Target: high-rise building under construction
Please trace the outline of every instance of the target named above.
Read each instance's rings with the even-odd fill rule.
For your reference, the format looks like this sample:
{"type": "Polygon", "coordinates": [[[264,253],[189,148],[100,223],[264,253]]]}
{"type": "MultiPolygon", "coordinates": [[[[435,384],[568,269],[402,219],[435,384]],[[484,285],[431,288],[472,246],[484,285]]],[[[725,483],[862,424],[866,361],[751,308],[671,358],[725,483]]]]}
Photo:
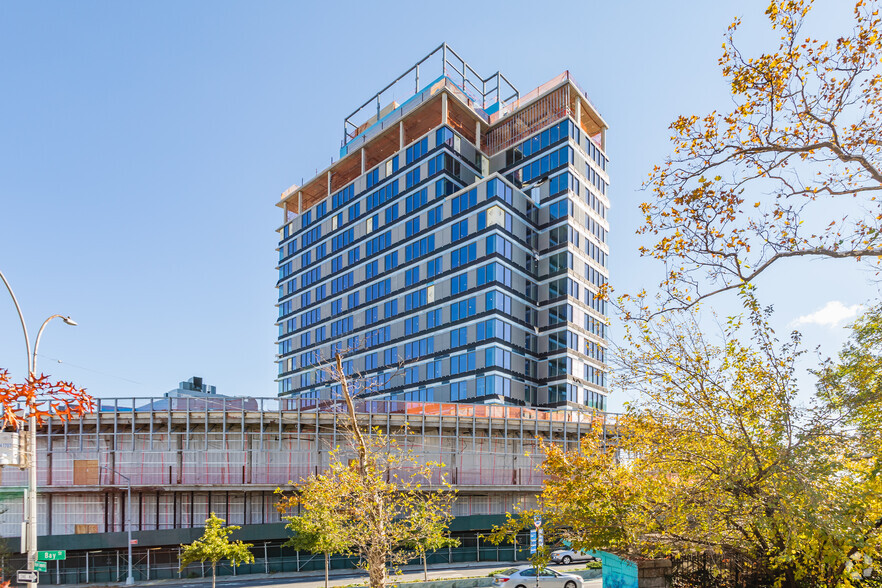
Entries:
{"type": "MultiPolygon", "coordinates": [[[[426,488],[440,488],[442,478],[457,490],[451,530],[462,546],[431,553],[429,562],[516,560],[528,557],[526,536],[518,546],[487,546],[481,537],[509,513],[534,506],[543,482],[541,442],[575,450],[585,435],[598,435],[604,443],[618,435],[615,416],[571,407],[605,407],[605,307],[593,296],[607,278],[607,187],[604,123],[567,72],[522,97],[500,73],[481,78],[444,44],[346,119],[341,158],[316,178],[284,193],[280,251],[279,380],[282,398],[225,397],[196,377],[160,398],[97,398],[95,411],[69,423],[50,417],[38,427],[36,442],[39,550],[67,550],[66,559],[51,562],[40,583],[118,582],[125,579],[130,546],[136,580],[205,575],[205,567],[179,568],[179,545],[194,541],[211,512],[242,528],[240,537],[253,543],[256,562],[238,569],[238,574],[322,569],[324,558],[283,546],[290,535],[278,510],[276,489],[326,470],[344,434],[345,416],[316,401],[334,395],[316,362],[344,349],[347,370],[362,373],[374,384],[367,394],[390,401],[357,400],[353,405],[360,422],[394,436],[422,463],[438,463],[426,488]],[[409,98],[397,105],[384,97],[406,91],[409,98]]],[[[27,472],[14,466],[3,468],[0,478],[0,535],[10,539],[20,533],[27,472]]],[[[7,554],[3,568],[13,570],[25,565],[23,558],[7,554]]],[[[339,555],[333,567],[348,567],[355,562],[339,555]]]]}
{"type": "Polygon", "coordinates": [[[280,395],[318,399],[334,397],[334,385],[319,365],[339,352],[345,352],[344,370],[361,375],[367,395],[400,400],[487,402],[558,406],[564,403],[606,409],[606,307],[595,295],[608,278],[608,192],[606,124],[567,71],[523,96],[500,72],[483,78],[444,43],[345,119],[340,159],[310,180],[284,191],[279,205],[284,211],[279,247],[278,379],[280,395]],[[410,96],[400,104],[386,98],[403,92],[410,96]]]}

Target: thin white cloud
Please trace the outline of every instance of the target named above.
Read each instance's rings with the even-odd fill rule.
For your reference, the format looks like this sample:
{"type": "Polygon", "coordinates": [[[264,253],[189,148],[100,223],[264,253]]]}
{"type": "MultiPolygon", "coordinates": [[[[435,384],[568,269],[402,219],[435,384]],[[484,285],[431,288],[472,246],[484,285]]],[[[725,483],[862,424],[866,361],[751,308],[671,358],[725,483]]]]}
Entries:
{"type": "Polygon", "coordinates": [[[862,305],[858,304],[846,306],[839,301],[835,300],[829,302],[823,307],[812,313],[799,317],[792,322],[790,326],[800,326],[813,324],[822,326],[835,327],[839,326],[855,318],[862,309],[862,305]]]}

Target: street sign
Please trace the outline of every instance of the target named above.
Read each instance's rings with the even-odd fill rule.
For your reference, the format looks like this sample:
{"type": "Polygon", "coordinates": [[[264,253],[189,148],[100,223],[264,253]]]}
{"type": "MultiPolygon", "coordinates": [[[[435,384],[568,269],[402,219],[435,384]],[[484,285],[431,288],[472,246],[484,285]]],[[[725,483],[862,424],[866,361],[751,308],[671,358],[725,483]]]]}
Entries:
{"type": "Polygon", "coordinates": [[[540,549],[544,546],[544,531],[541,527],[538,530],[538,539],[537,544],[540,549]]]}
{"type": "Polygon", "coordinates": [[[31,570],[18,570],[16,574],[16,582],[19,584],[38,583],[39,576],[38,572],[31,570]]]}
{"type": "Polygon", "coordinates": [[[536,553],[537,549],[537,530],[530,530],[530,551],[531,555],[536,553]]]}
{"type": "Polygon", "coordinates": [[[55,550],[53,551],[37,551],[37,560],[49,561],[62,560],[66,560],[66,550],[55,550]]]}
{"type": "Polygon", "coordinates": [[[133,539],[129,541],[130,545],[137,545],[138,543],[138,539],[133,539]]]}
{"type": "Polygon", "coordinates": [[[47,562],[43,561],[36,561],[34,567],[36,572],[47,572],[48,570],[48,566],[47,562]]]}
{"type": "Polygon", "coordinates": [[[21,463],[20,458],[20,432],[2,432],[0,435],[0,466],[7,465],[18,465],[21,463]]]}
{"type": "Polygon", "coordinates": [[[536,515],[533,520],[534,524],[534,526],[538,529],[542,524],[542,518],[540,515],[536,515]]]}

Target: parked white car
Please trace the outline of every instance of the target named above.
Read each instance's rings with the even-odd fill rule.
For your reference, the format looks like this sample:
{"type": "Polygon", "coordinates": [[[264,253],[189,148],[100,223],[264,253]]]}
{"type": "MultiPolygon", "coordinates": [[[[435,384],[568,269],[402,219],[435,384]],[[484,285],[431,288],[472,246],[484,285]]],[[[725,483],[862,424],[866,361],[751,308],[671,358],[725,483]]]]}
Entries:
{"type": "Polygon", "coordinates": [[[595,556],[571,549],[564,549],[560,550],[556,550],[551,553],[551,560],[552,562],[566,565],[575,562],[584,562],[593,561],[597,559],[595,556]]]}
{"type": "MultiPolygon", "coordinates": [[[[537,576],[535,568],[531,566],[518,566],[494,575],[494,588],[535,588],[537,584],[537,576]]],[[[538,582],[539,588],[583,588],[583,580],[579,575],[561,573],[547,568],[539,572],[538,582]]]]}

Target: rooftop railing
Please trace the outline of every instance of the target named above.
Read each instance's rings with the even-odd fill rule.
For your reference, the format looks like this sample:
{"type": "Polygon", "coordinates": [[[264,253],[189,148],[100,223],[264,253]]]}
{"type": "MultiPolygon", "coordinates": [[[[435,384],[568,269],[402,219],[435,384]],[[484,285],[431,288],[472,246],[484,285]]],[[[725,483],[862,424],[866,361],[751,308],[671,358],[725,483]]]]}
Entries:
{"type": "MultiPolygon", "coordinates": [[[[420,78],[435,80],[446,78],[469,98],[479,109],[488,110],[496,104],[504,105],[520,96],[518,90],[499,71],[485,78],[480,75],[445,42],[435,49],[369,99],[344,119],[344,133],[341,147],[345,149],[350,142],[382,119],[384,109],[399,99],[404,101],[422,92],[427,86],[424,81],[421,86],[420,78]]],[[[392,106],[394,111],[399,106],[392,106]]]]}

